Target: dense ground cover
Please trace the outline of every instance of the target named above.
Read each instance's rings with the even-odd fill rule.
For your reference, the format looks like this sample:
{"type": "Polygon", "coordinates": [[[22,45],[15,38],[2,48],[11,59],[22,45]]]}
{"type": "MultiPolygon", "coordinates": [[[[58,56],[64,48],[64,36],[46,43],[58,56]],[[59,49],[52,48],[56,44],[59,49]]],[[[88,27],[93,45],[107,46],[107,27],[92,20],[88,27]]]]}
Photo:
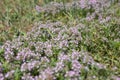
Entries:
{"type": "Polygon", "coordinates": [[[73,0],[75,1],[69,0],[53,0],[55,1],[47,0],[35,0],[31,1],[27,0],[26,1],[14,0],[16,1],[10,0],[3,0],[1,3],[0,14],[1,12],[0,19],[1,17],[0,32],[0,80],[119,80],[120,78],[120,11],[119,6],[120,8],[120,2],[117,0],[73,0]]]}

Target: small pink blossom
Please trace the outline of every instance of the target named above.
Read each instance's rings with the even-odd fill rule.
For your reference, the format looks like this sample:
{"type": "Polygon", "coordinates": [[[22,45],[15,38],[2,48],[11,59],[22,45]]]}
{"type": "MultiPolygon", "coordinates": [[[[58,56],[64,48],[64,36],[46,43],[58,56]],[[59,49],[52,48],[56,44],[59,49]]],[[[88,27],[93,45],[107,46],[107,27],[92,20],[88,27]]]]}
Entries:
{"type": "Polygon", "coordinates": [[[116,79],[116,80],[120,80],[120,77],[119,77],[117,78],[116,79]]]}
{"type": "Polygon", "coordinates": [[[74,71],[67,71],[65,75],[65,77],[75,77],[80,75],[74,71]]]}
{"type": "Polygon", "coordinates": [[[90,2],[89,0],[90,4],[96,4],[97,0],[90,0],[90,2]]]}

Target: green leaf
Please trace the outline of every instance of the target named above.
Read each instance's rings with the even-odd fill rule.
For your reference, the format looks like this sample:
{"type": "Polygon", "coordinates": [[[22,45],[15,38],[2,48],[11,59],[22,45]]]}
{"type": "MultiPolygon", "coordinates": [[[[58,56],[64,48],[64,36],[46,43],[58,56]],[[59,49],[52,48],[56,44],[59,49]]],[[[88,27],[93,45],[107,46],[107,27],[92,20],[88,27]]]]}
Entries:
{"type": "Polygon", "coordinates": [[[18,68],[15,70],[14,76],[15,80],[21,80],[21,76],[22,74],[18,68]]]}

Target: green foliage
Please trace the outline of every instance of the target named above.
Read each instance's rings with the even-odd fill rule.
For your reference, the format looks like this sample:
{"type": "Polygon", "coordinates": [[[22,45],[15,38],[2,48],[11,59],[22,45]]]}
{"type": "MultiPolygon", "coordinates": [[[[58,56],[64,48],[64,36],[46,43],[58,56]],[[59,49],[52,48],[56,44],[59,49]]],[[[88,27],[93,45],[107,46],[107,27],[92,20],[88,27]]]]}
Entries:
{"type": "MultiPolygon", "coordinates": [[[[120,73],[120,40],[120,27],[119,20],[116,19],[120,16],[120,12],[119,5],[114,5],[109,8],[108,11],[113,11],[115,8],[115,13],[110,12],[112,13],[107,14],[107,11],[102,15],[105,17],[110,15],[110,14],[117,20],[112,19],[112,20],[104,24],[100,24],[98,20],[98,16],[96,14],[96,18],[92,21],[81,20],[82,18],[84,19],[87,15],[88,12],[90,12],[90,14],[95,11],[92,8],[88,9],[80,9],[72,8],[68,11],[65,10],[65,9],[54,15],[48,13],[46,17],[46,13],[37,13],[35,10],[35,6],[40,4],[39,1],[40,0],[2,0],[0,4],[0,48],[4,43],[4,42],[8,40],[13,40],[11,39],[16,38],[19,36],[26,36],[27,31],[31,30],[31,28],[35,22],[40,21],[46,22],[47,20],[56,21],[61,21],[66,24],[71,25],[75,25],[80,22],[84,24],[86,28],[82,29],[79,30],[83,39],[80,41],[79,42],[77,48],[76,46],[76,50],[80,51],[83,50],[90,52],[95,61],[105,64],[106,64],[108,69],[112,70],[112,67],[116,66],[118,67],[117,71],[112,73],[113,74],[119,75],[120,73]],[[70,22],[71,24],[68,23],[70,22]]],[[[90,72],[86,72],[88,71],[84,69],[81,71],[81,76],[83,80],[85,80],[88,75],[96,74],[95,75],[95,76],[99,76],[100,80],[104,79],[105,80],[110,74],[109,75],[109,70],[99,69],[101,70],[96,69],[95,67],[90,65],[89,68],[90,68],[90,72]]],[[[56,34],[53,34],[51,30],[50,32],[49,29],[42,30],[43,35],[35,41],[39,41],[37,40],[44,42],[48,40],[52,40],[53,36],[54,38],[56,34]]],[[[4,50],[2,49],[0,49],[0,62],[2,62],[3,66],[3,73],[5,73],[9,71],[10,70],[10,66],[8,62],[3,58],[4,54],[4,50]]],[[[51,49],[53,49],[53,54],[54,58],[51,58],[51,64],[48,65],[54,66],[57,60],[57,56],[59,52],[60,54],[60,49],[58,49],[55,47],[51,49]]],[[[17,67],[14,74],[15,80],[21,80],[22,72],[17,67]]],[[[44,0],[43,5],[45,5],[52,1],[56,1],[58,2],[63,1],[61,2],[65,3],[71,0],[44,0]]],[[[64,74],[56,74],[57,78],[57,80],[64,80],[64,74]]],[[[24,42],[23,46],[25,47],[29,47],[28,45],[28,41],[22,41],[24,42]]],[[[35,46],[30,46],[30,48],[33,52],[36,49],[35,46]]],[[[13,51],[16,57],[18,50],[14,49],[13,49],[13,51]]],[[[32,75],[37,75],[38,73],[36,68],[34,72],[32,75]]],[[[45,56],[44,51],[41,51],[41,55],[42,57],[45,56]]],[[[67,69],[70,69],[71,63],[66,63],[66,66],[67,64],[69,68],[67,69]]],[[[76,45],[70,44],[69,43],[71,49],[72,48],[76,45]]],[[[119,0],[115,0],[114,3],[117,4],[119,0]]],[[[20,64],[20,62],[15,62],[13,63],[20,64]]],[[[69,51],[69,48],[65,48],[68,49],[64,51],[69,51]]]]}
{"type": "Polygon", "coordinates": [[[15,78],[13,79],[17,80],[21,80],[21,75],[22,75],[21,71],[17,68],[15,71],[14,76],[15,78]]]}
{"type": "Polygon", "coordinates": [[[0,49],[0,62],[4,61],[4,50],[2,49],[0,49]]]}

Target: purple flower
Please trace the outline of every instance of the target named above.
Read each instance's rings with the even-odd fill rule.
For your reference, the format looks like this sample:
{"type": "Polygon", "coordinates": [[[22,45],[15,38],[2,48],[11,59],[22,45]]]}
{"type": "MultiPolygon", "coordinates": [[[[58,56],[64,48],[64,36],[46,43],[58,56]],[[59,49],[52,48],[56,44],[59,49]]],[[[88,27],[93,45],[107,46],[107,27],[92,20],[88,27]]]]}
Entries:
{"type": "Polygon", "coordinates": [[[64,40],[60,42],[59,46],[60,48],[67,47],[68,47],[68,41],[66,40],[64,40]]]}
{"type": "Polygon", "coordinates": [[[70,57],[69,56],[62,53],[61,53],[58,58],[61,62],[68,61],[70,60],[70,57]]]}
{"type": "Polygon", "coordinates": [[[50,43],[46,42],[45,45],[46,50],[45,48],[45,54],[48,56],[52,56],[53,52],[52,51],[52,45],[50,43]]]}
{"type": "Polygon", "coordinates": [[[4,77],[2,73],[0,73],[0,80],[4,80],[4,77]]]}
{"type": "Polygon", "coordinates": [[[26,62],[21,65],[21,71],[25,71],[28,70],[30,71],[36,67],[36,68],[39,67],[40,63],[39,61],[30,61],[32,62],[26,63],[26,62]]]}
{"type": "Polygon", "coordinates": [[[51,70],[53,69],[48,68],[46,69],[45,70],[41,72],[41,76],[42,80],[53,80],[54,78],[53,73],[55,73],[51,70]]]}
{"type": "Polygon", "coordinates": [[[36,8],[37,13],[38,12],[42,11],[39,9],[41,9],[40,6],[36,5],[35,10],[36,8]]]}
{"type": "Polygon", "coordinates": [[[120,80],[120,77],[117,77],[116,80],[120,80]]]}
{"type": "Polygon", "coordinates": [[[22,76],[22,80],[35,80],[33,76],[30,75],[30,73],[26,74],[25,74],[22,76]]]}
{"type": "Polygon", "coordinates": [[[72,69],[77,72],[80,72],[80,70],[82,67],[82,66],[77,60],[73,60],[72,63],[72,69]]]}
{"type": "Polygon", "coordinates": [[[74,26],[76,27],[71,27],[70,30],[73,34],[78,35],[79,34],[78,27],[74,26]]]}
{"type": "Polygon", "coordinates": [[[21,49],[23,50],[19,52],[18,53],[16,57],[16,60],[27,61],[28,60],[35,59],[39,59],[41,55],[39,53],[35,53],[28,48],[23,48],[25,49],[21,49]]]}
{"type": "Polygon", "coordinates": [[[13,78],[14,72],[16,71],[12,70],[8,72],[7,72],[5,76],[5,78],[13,78]]]}
{"type": "Polygon", "coordinates": [[[89,0],[90,4],[93,4],[91,5],[96,4],[97,0],[89,0]]]}
{"type": "Polygon", "coordinates": [[[80,0],[80,6],[82,9],[86,7],[86,1],[84,0],[80,0]]]}
{"type": "Polygon", "coordinates": [[[74,71],[67,71],[65,75],[65,77],[75,77],[80,75],[76,72],[74,71]]]}
{"type": "Polygon", "coordinates": [[[109,16],[104,19],[100,20],[100,23],[106,23],[107,22],[112,18],[109,16]]]}
{"type": "Polygon", "coordinates": [[[79,52],[73,50],[71,57],[73,60],[78,60],[80,56],[81,56],[79,52]]]}
{"type": "Polygon", "coordinates": [[[58,62],[57,61],[56,66],[54,69],[55,73],[56,72],[63,70],[64,66],[65,66],[63,62],[58,62]]]}
{"type": "Polygon", "coordinates": [[[6,46],[4,56],[5,58],[8,62],[14,59],[14,56],[13,58],[14,54],[11,48],[7,47],[6,46]]]}
{"type": "Polygon", "coordinates": [[[48,63],[51,61],[46,57],[46,56],[45,57],[41,57],[41,63],[45,63],[43,64],[48,63]]]}

